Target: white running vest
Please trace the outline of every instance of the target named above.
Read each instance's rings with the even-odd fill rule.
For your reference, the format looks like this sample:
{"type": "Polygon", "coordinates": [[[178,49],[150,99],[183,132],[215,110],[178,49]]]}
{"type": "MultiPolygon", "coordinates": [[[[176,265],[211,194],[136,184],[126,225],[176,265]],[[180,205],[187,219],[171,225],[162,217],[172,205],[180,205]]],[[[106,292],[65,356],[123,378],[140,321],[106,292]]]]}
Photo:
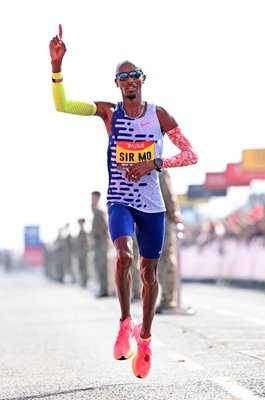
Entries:
{"type": "Polygon", "coordinates": [[[125,178],[125,168],[134,163],[162,157],[163,145],[163,136],[156,112],[156,106],[152,104],[147,104],[147,109],[145,114],[142,118],[134,119],[126,115],[121,102],[117,104],[112,119],[112,130],[109,138],[108,153],[108,160],[109,182],[107,197],[107,206],[118,204],[126,205],[147,213],[153,213],[162,212],[166,210],[159,184],[158,171],[154,170],[150,173],[141,178],[138,182],[129,182],[125,178]]]}

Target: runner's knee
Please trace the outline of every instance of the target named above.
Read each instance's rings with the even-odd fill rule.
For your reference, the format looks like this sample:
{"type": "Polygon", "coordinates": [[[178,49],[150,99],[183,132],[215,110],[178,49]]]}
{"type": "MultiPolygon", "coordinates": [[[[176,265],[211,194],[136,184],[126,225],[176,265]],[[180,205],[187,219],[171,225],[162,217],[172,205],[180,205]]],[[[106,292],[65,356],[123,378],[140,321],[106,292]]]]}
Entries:
{"type": "Polygon", "coordinates": [[[141,279],[144,285],[149,286],[153,286],[157,284],[158,283],[157,268],[152,266],[152,267],[146,265],[142,267],[140,273],[141,279]]]}
{"type": "Polygon", "coordinates": [[[131,267],[133,260],[133,254],[127,249],[120,249],[118,250],[117,251],[117,269],[123,271],[127,270],[131,267]]]}

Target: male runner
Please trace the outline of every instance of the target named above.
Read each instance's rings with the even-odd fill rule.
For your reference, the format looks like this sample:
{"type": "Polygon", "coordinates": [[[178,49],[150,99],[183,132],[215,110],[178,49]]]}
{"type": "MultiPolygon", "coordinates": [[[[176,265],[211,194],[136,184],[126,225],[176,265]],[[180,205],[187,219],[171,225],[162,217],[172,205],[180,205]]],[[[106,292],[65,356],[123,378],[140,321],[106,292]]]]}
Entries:
{"type": "Polygon", "coordinates": [[[108,162],[109,182],[107,196],[109,231],[116,250],[116,265],[115,278],[121,311],[119,332],[114,347],[114,357],[118,360],[129,359],[133,354],[131,339],[134,335],[138,344],[137,352],[132,362],[132,368],[136,377],[144,378],[150,373],[152,354],[150,346],[151,338],[151,328],[154,316],[158,292],[158,286],[157,267],[164,239],[164,227],[165,207],[160,188],[158,177],[159,171],[163,168],[181,167],[197,163],[197,156],[186,137],[182,133],[175,119],[164,108],[142,101],[142,85],[145,81],[146,77],[141,68],[128,60],[119,63],[116,69],[115,81],[116,85],[121,91],[122,101],[117,103],[99,101],[87,103],[67,99],[63,85],[62,68],[62,61],[66,51],[65,45],[62,39],[62,28],[59,24],[59,34],[50,41],[50,50],[52,69],[52,87],[55,106],[57,111],[80,115],[100,117],[103,121],[109,136],[108,155],[108,162]],[[130,292],[131,278],[130,269],[133,258],[133,242],[134,226],[136,226],[136,234],[140,257],[140,274],[142,282],[143,322],[137,325],[130,312],[130,292]],[[163,138],[165,133],[180,151],[177,155],[167,158],[162,158],[163,138]]]}

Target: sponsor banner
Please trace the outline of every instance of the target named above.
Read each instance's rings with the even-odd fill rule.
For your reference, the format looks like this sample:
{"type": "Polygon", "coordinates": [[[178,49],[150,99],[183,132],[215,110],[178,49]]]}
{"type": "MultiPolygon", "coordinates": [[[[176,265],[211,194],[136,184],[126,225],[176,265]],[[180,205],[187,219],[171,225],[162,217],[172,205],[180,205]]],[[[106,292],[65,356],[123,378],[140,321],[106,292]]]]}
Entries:
{"type": "Polygon", "coordinates": [[[42,248],[30,247],[26,247],[24,250],[24,261],[27,267],[41,268],[44,267],[44,249],[42,248]]]}
{"type": "Polygon", "coordinates": [[[204,204],[205,204],[208,202],[208,198],[198,198],[190,199],[184,194],[178,194],[177,197],[178,203],[181,208],[186,207],[193,207],[197,205],[204,204]]]}
{"type": "Polygon", "coordinates": [[[208,188],[208,191],[209,197],[220,197],[220,196],[222,197],[227,195],[227,190],[226,188],[224,189],[213,189],[209,190],[208,188]]]}
{"type": "Polygon", "coordinates": [[[205,178],[205,182],[204,187],[207,189],[211,189],[215,190],[226,189],[227,187],[227,180],[226,173],[224,172],[207,172],[205,178]]]}
{"type": "Polygon", "coordinates": [[[230,186],[242,186],[249,185],[252,180],[257,179],[265,179],[265,171],[263,172],[247,172],[243,170],[241,163],[228,163],[227,166],[226,171],[227,185],[230,186]]]}
{"type": "Polygon", "coordinates": [[[25,226],[24,229],[24,243],[25,247],[41,247],[42,245],[42,244],[40,240],[40,227],[36,225],[31,225],[29,226],[25,226]]]}
{"type": "Polygon", "coordinates": [[[204,185],[201,185],[195,184],[193,185],[188,185],[188,189],[187,194],[188,199],[204,198],[208,198],[208,192],[204,187],[204,185]]]}
{"type": "Polygon", "coordinates": [[[257,171],[262,172],[262,170],[265,174],[265,149],[247,149],[242,151],[242,167],[244,171],[257,171]]]}
{"type": "Polygon", "coordinates": [[[206,189],[204,185],[199,185],[195,184],[197,185],[189,185],[187,195],[188,199],[207,198],[217,196],[226,196],[227,194],[227,189],[212,190],[206,189]]]}

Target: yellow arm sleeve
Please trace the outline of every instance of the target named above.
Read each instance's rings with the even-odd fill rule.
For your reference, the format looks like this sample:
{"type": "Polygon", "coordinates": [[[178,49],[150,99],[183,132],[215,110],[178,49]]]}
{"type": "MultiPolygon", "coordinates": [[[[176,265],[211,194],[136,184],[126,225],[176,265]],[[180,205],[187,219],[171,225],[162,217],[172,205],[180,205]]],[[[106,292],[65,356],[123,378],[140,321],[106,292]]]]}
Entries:
{"type": "MultiPolygon", "coordinates": [[[[66,113],[86,116],[90,116],[95,115],[97,109],[95,103],[88,103],[72,100],[68,100],[66,97],[64,86],[62,82],[57,83],[52,83],[52,89],[54,104],[57,111],[66,113]]],[[[53,73],[52,76],[53,79],[62,79],[62,72],[57,73],[53,73]]]]}

